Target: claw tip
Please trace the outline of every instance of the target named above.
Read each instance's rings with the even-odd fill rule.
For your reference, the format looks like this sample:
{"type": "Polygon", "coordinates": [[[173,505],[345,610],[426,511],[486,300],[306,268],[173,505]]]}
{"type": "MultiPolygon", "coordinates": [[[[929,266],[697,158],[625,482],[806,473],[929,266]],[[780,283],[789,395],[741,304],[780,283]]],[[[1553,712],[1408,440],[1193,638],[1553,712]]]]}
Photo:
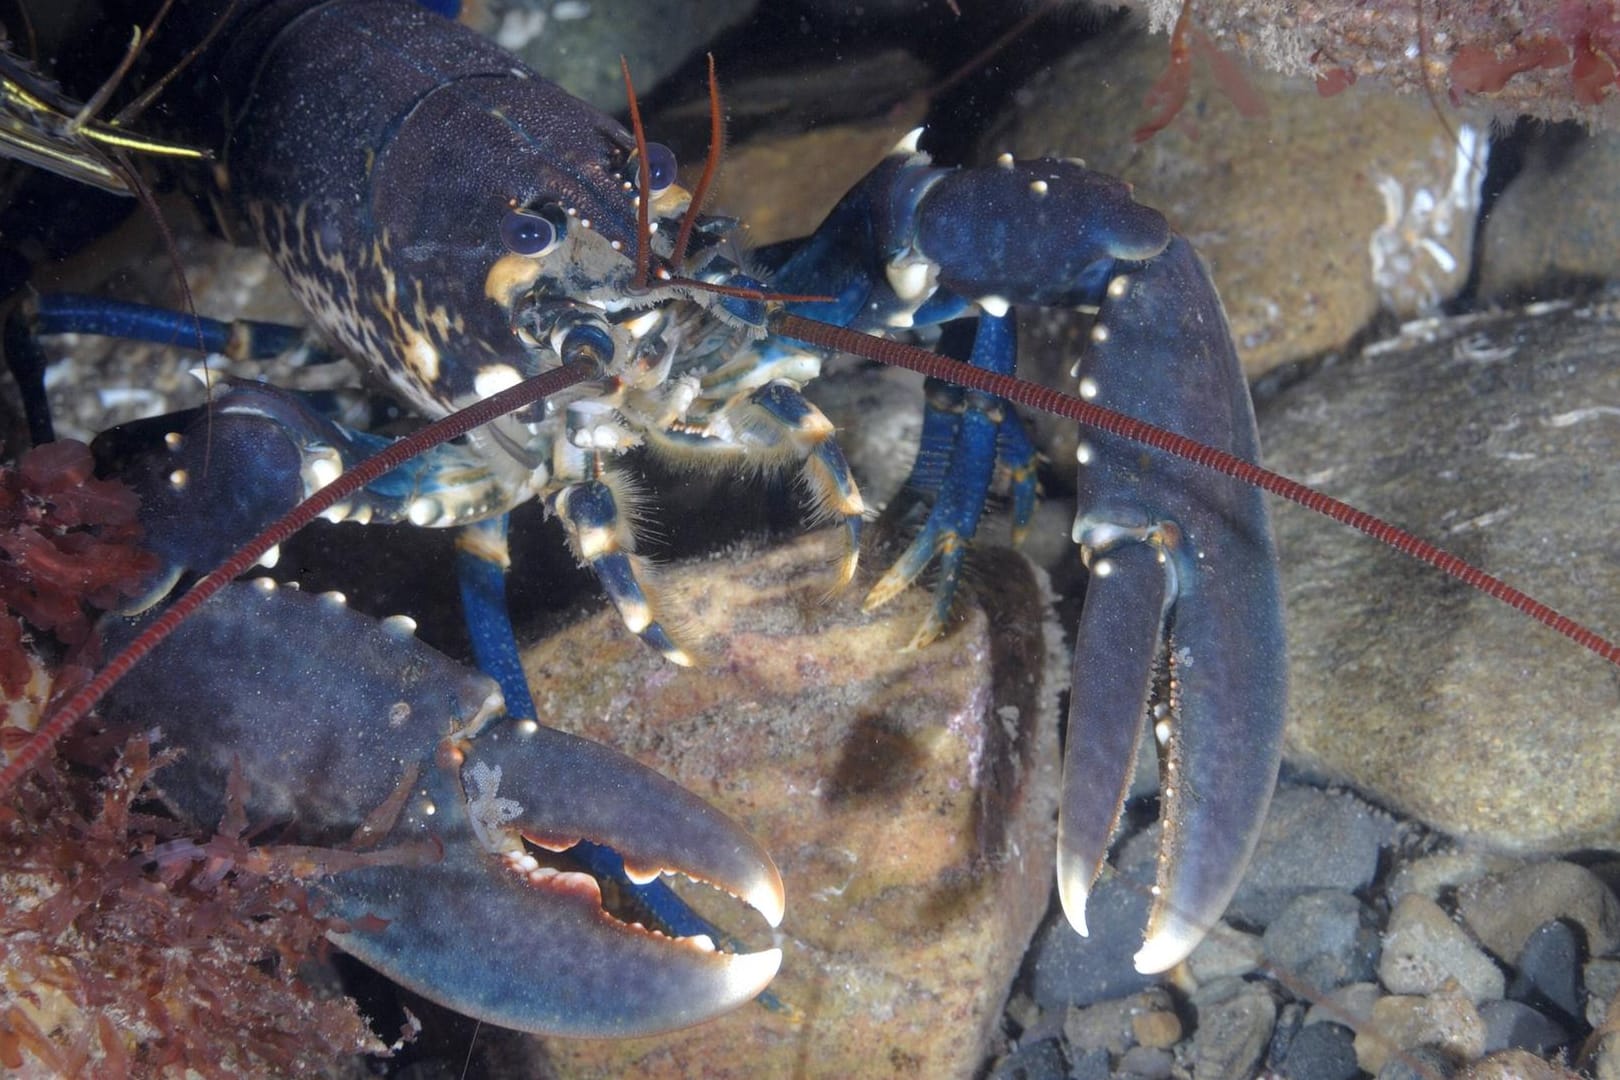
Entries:
{"type": "Polygon", "coordinates": [[[771,875],[760,880],[747,890],[743,898],[748,904],[761,914],[773,929],[779,926],[785,914],[785,893],[779,876],[771,875]]]}
{"type": "Polygon", "coordinates": [[[783,955],[781,948],[772,948],[755,953],[738,955],[731,959],[726,968],[727,993],[726,999],[740,1003],[753,999],[766,989],[779,970],[783,955]]]}
{"type": "Polygon", "coordinates": [[[1064,873],[1061,865],[1058,880],[1061,905],[1072,928],[1082,937],[1089,937],[1089,931],[1085,915],[1086,904],[1089,896],[1089,887],[1077,876],[1064,873]]]}
{"type": "Polygon", "coordinates": [[[1139,973],[1149,975],[1162,973],[1178,965],[1188,957],[1204,935],[1190,926],[1176,925],[1150,932],[1142,947],[1133,957],[1134,966],[1139,973]]]}

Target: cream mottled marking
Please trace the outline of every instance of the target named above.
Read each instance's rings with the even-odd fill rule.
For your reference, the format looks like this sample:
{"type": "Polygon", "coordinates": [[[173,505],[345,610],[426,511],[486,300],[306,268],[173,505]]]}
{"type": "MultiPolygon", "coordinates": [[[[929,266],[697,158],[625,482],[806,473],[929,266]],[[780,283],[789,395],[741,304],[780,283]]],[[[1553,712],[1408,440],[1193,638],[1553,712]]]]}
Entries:
{"type": "Polygon", "coordinates": [[[496,260],[486,275],[484,291],[486,297],[504,309],[510,309],[521,294],[533,287],[541,273],[541,262],[535,258],[508,253],[496,260]]]}

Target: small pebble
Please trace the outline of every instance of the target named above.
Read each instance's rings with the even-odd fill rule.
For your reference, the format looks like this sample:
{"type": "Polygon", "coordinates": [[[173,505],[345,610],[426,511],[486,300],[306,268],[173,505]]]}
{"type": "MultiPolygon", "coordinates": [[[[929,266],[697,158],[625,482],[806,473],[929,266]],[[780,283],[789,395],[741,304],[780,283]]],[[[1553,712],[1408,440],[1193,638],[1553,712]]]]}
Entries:
{"type": "Polygon", "coordinates": [[[1265,1057],[1266,1071],[1275,1072],[1280,1071],[1280,1063],[1286,1059],[1289,1047],[1303,1028],[1306,1009],[1305,1005],[1296,1001],[1285,1001],[1278,1011],[1265,1057]]]}
{"type": "Polygon", "coordinates": [[[1596,1028],[1603,1023],[1611,1002],[1620,994],[1620,960],[1608,958],[1590,960],[1582,970],[1586,996],[1586,1020],[1590,1026],[1596,1028]]]}
{"type": "Polygon", "coordinates": [[[1377,1075],[1398,1052],[1408,1052],[1424,1046],[1436,1047],[1457,1058],[1471,1060],[1482,1055],[1485,1042],[1485,1026],[1476,1008],[1463,991],[1445,991],[1426,997],[1399,995],[1381,998],[1373,1007],[1369,1022],[1357,1034],[1354,1044],[1358,1062],[1364,1070],[1377,1075]]]}
{"type": "Polygon", "coordinates": [[[1506,995],[1565,1023],[1576,1024],[1583,1014],[1579,967],[1584,959],[1577,929],[1563,921],[1554,921],[1541,925],[1530,935],[1515,963],[1516,973],[1506,995]]]}
{"type": "Polygon", "coordinates": [[[1101,1002],[1085,1007],[1069,1007],[1064,1024],[1064,1035],[1070,1047],[1077,1051],[1104,1050],[1116,1057],[1138,1042],[1134,1021],[1136,1017],[1157,1013],[1173,1014],[1171,1001],[1167,992],[1158,987],[1129,997],[1101,1002]]]}
{"type": "Polygon", "coordinates": [[[1197,982],[1204,983],[1218,978],[1247,975],[1259,966],[1261,958],[1261,940],[1259,936],[1242,931],[1222,923],[1201,942],[1188,959],[1188,969],[1197,982]]]}
{"type": "Polygon", "coordinates": [[[1595,1080],[1620,1080],[1620,1034],[1612,1034],[1607,1036],[1600,1042],[1594,1074],[1595,1080]]]}
{"type": "Polygon", "coordinates": [[[1555,919],[1569,919],[1581,927],[1586,937],[1590,955],[1604,955],[1620,944],[1620,902],[1595,874],[1575,864],[1558,860],[1521,867],[1505,874],[1492,875],[1459,888],[1457,897],[1459,913],[1470,930],[1496,956],[1507,961],[1516,958],[1535,928],[1555,919]]]}
{"type": "Polygon", "coordinates": [[[1139,1046],[1129,1049],[1120,1059],[1116,1075],[1143,1080],[1166,1080],[1173,1075],[1174,1057],[1167,1049],[1139,1046]]]}
{"type": "Polygon", "coordinates": [[[1040,1007],[1025,993],[1019,991],[1013,993],[1009,998],[1005,1011],[1007,1015],[1017,1026],[1018,1032],[1024,1032],[1037,1023],[1043,1013],[1040,1007]]]}
{"type": "Polygon", "coordinates": [[[1110,1055],[1106,1050],[1098,1049],[1076,1052],[1071,1048],[1072,1063],[1069,1074],[1069,1080],[1112,1080],[1114,1075],[1110,1055]]]}
{"type": "Polygon", "coordinates": [[[1582,1080],[1579,1075],[1552,1062],[1544,1060],[1529,1052],[1521,1050],[1509,1050],[1494,1054],[1483,1060],[1472,1064],[1466,1071],[1467,1080],[1582,1080]]]}
{"type": "Polygon", "coordinates": [[[1062,1048],[1056,1040],[1049,1039],[1023,1045],[996,1065],[990,1074],[991,1080],[1063,1080],[1068,1074],[1068,1068],[1062,1048]]]}
{"type": "Polygon", "coordinates": [[[1390,915],[1378,968],[1379,981],[1394,994],[1426,994],[1438,990],[1449,979],[1454,979],[1475,1002],[1502,998],[1506,980],[1500,969],[1432,899],[1416,891],[1403,897],[1390,915]]]}
{"type": "Polygon", "coordinates": [[[1437,901],[1443,892],[1492,874],[1511,870],[1521,865],[1516,859],[1471,849],[1442,852],[1414,859],[1404,863],[1394,870],[1384,887],[1385,895],[1389,903],[1396,904],[1409,893],[1419,893],[1437,901]]]}
{"type": "Polygon", "coordinates": [[[1480,1014],[1486,1025],[1485,1051],[1490,1052],[1509,1049],[1519,1049],[1544,1054],[1571,1041],[1569,1032],[1557,1021],[1544,1015],[1528,1005],[1516,1000],[1489,1001],[1480,1007],[1480,1014]]]}
{"type": "Polygon", "coordinates": [[[1371,913],[1353,895],[1336,891],[1317,891],[1296,897],[1267,927],[1261,941],[1266,960],[1290,981],[1299,980],[1312,995],[1322,995],[1340,985],[1372,979],[1379,950],[1379,937],[1371,913]]]}
{"type": "Polygon", "coordinates": [[[1350,794],[1303,787],[1284,787],[1276,793],[1251,866],[1227,913],[1232,920],[1264,928],[1297,895],[1329,888],[1353,893],[1372,881],[1377,871],[1381,849],[1391,841],[1395,829],[1391,818],[1350,794]]]}
{"type": "Polygon", "coordinates": [[[1305,1026],[1288,1046],[1286,1057],[1281,1064],[1281,1075],[1292,1080],[1351,1080],[1361,1074],[1354,1047],[1354,1033],[1340,1024],[1325,1022],[1305,1026]]]}
{"type": "Polygon", "coordinates": [[[1194,1074],[1201,1080],[1249,1080],[1256,1075],[1269,1043],[1277,1011],[1276,1002],[1266,984],[1245,982],[1238,991],[1212,1005],[1198,1005],[1198,1023],[1193,1035],[1194,1074]]]}
{"type": "Polygon", "coordinates": [[[1305,1024],[1310,1025],[1320,1022],[1334,1022],[1359,1031],[1370,1023],[1374,1005],[1383,996],[1377,984],[1368,982],[1351,984],[1336,989],[1311,1006],[1306,1015],[1305,1024]]]}
{"type": "Polygon", "coordinates": [[[1131,1026],[1137,1042],[1142,1047],[1162,1049],[1173,1047],[1181,1038],[1183,1031],[1179,1017],[1174,1012],[1164,1011],[1135,1013],[1131,1018],[1131,1026]]]}
{"type": "Polygon", "coordinates": [[[1444,1080],[1457,1074],[1457,1066],[1455,1060],[1439,1048],[1431,1046],[1420,1046],[1391,1057],[1377,1072],[1377,1080],[1444,1080]]]}

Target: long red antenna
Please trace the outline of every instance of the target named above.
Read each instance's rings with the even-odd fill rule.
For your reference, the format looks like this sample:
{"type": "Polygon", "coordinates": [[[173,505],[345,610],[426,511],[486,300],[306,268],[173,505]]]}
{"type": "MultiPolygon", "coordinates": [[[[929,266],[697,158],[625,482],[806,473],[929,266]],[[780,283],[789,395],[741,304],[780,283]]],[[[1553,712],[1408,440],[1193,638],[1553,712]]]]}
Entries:
{"type": "Polygon", "coordinates": [[[87,715],[113,685],[167,638],[182,622],[239,575],[251,568],[268,550],[293,535],[339,501],[426,450],[600,373],[600,366],[591,361],[574,361],[470,405],[397,441],[349,469],[277,520],[212,572],[203,577],[51,715],[0,772],[0,797],[5,794],[42,759],[55,742],[87,715]]]}
{"type": "Polygon", "coordinates": [[[635,142],[637,166],[637,215],[638,241],[635,256],[636,273],[633,287],[640,289],[648,288],[651,262],[651,247],[646,238],[650,237],[650,167],[647,154],[647,142],[640,114],[638,98],[634,90],[627,59],[621,55],[621,68],[626,89],[630,119],[635,142]]]}
{"type": "Polygon", "coordinates": [[[770,317],[770,327],[783,335],[901,367],[1054,414],[1163,451],[1265,490],[1337,521],[1436,569],[1532,618],[1615,665],[1620,667],[1620,646],[1525,593],[1456,556],[1395,525],[1291,479],[1220,450],[1050,388],[978,368],[919,348],[878,338],[779,311],[770,317]]]}
{"type": "Polygon", "coordinates": [[[724,124],[714,56],[710,52],[707,57],[710,122],[710,139],[702,174],[692,194],[690,203],[683,217],[671,257],[672,264],[679,269],[683,263],[693,229],[715,178],[724,149],[724,124]]]}
{"type": "MultiPolygon", "coordinates": [[[[636,149],[638,170],[637,227],[636,273],[633,284],[638,290],[650,287],[652,253],[649,204],[650,168],[647,157],[647,141],[637,98],[625,58],[621,56],[621,66],[626,88],[629,116],[636,149]]],[[[709,85],[711,120],[711,140],[703,174],[685,212],[670,261],[678,269],[682,261],[703,202],[716,172],[723,147],[723,121],[713,54],[709,58],[709,85]]],[[[664,267],[656,275],[662,283],[715,294],[750,300],[789,302],[831,302],[835,297],[778,293],[762,289],[700,281],[676,275],[664,267]]]]}

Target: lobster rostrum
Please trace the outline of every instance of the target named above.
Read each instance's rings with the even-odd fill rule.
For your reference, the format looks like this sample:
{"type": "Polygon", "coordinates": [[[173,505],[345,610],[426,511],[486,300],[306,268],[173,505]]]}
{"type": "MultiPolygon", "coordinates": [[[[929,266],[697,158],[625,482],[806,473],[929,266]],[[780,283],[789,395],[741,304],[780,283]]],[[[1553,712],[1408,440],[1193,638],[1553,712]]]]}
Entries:
{"type": "MultiPolygon", "coordinates": [[[[284,816],[294,805],[323,842],[353,830],[396,790],[408,791],[386,838],[436,838],[443,860],[333,873],[323,884],[352,926],[339,943],[402,981],[462,1011],[511,1027],[569,1033],[652,1031],[693,1022],[753,997],[774,972],[779,953],[715,954],[608,920],[576,876],[539,873],[524,842],[552,850],[585,838],[617,850],[635,882],[675,868],[746,897],[774,923],[781,913],[780,880],[762,849],[702,803],[605,749],[562,737],[538,724],[500,601],[506,510],[542,497],[634,631],[678,664],[690,659],[662,625],[639,559],[612,457],[642,445],[682,462],[799,465],[816,503],[841,522],[851,540],[839,576],[853,579],[864,506],[827,420],[798,393],[838,341],[804,322],[886,334],[971,317],[970,333],[947,330],[945,345],[990,372],[1010,372],[1017,355],[1011,308],[1027,304],[1093,308],[1098,318],[1075,371],[1081,396],[1251,462],[1259,454],[1251,407],[1218,297],[1193,249],[1123,184],[1064,159],[1002,160],[985,169],[938,168],[907,139],[847,196],[811,238],[760,257],[769,290],[726,255],[727,221],[686,216],[693,197],[673,182],[673,160],[474,34],[405,0],[272,0],[237,6],[191,76],[212,89],[218,202],[269,251],[325,336],[379,373],[424,417],[438,417],[541,374],[586,361],[598,376],[437,449],[336,502],[335,518],[466,527],[459,562],[476,654],[501,694],[385,628],[311,599],[241,589],[120,705],[149,722],[185,652],[255,657],[284,681],[322,685],[254,623],[316,625],[335,653],[375,639],[381,665],[353,676],[357,698],[269,730],[165,726],[175,741],[201,747],[164,786],[182,809],[207,821],[238,754],[255,816],[284,816]],[[510,956],[540,949],[581,958],[540,989],[513,985],[534,972],[510,956]],[[336,791],[288,791],[288,762],[321,760],[336,791]],[[622,984],[578,972],[635,970],[647,993],[615,999],[622,984]],[[337,100],[320,89],[335,71],[366,90],[337,100]],[[406,718],[391,730],[358,727],[362,712],[406,718]]],[[[1080,509],[1073,532],[1092,579],[1077,635],[1058,857],[1060,896],[1077,930],[1114,829],[1154,692],[1167,688],[1173,709],[1154,729],[1163,757],[1165,830],[1156,896],[1137,967],[1156,972],[1180,962],[1219,918],[1242,874],[1276,781],[1284,707],[1281,611],[1266,508],[1256,488],[1099,430],[1080,443],[1080,509]]],[[[263,522],[341,475],[387,440],[341,426],[316,400],[258,384],[219,387],[209,427],[174,433],[144,486],[153,543],[168,565],[149,591],[154,603],[184,572],[205,570],[263,522]],[[202,526],[193,507],[206,475],[229,476],[230,504],[202,526]]],[[[934,498],[920,536],[867,596],[879,605],[940,559],[935,609],[916,644],[942,632],[962,561],[997,467],[1013,476],[1015,527],[1028,522],[1034,453],[1014,413],[986,392],[932,392],[919,461],[913,484],[934,498]]],[[[264,326],[198,324],[209,346],[250,356],[286,344],[264,326]]],[[[44,299],[35,318],[41,332],[139,323],[82,314],[76,300],[44,299]]],[[[250,699],[246,670],[219,683],[220,713],[250,699]]]]}

